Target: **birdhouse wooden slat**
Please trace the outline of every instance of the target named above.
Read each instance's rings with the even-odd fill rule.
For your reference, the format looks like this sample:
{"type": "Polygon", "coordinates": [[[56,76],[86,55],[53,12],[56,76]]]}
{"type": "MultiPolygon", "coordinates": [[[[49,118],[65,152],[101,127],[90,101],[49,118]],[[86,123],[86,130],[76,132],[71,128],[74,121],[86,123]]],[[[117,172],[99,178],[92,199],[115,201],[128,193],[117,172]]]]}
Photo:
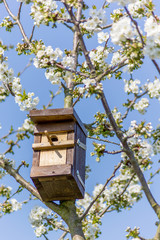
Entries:
{"type": "Polygon", "coordinates": [[[73,108],[65,108],[63,109],[56,109],[38,110],[34,110],[30,111],[30,117],[35,124],[34,138],[34,142],[32,146],[33,150],[33,161],[31,171],[31,178],[44,201],[63,200],[71,200],[76,199],[83,198],[85,189],[85,163],[86,141],[86,131],[84,126],[73,108]]]}

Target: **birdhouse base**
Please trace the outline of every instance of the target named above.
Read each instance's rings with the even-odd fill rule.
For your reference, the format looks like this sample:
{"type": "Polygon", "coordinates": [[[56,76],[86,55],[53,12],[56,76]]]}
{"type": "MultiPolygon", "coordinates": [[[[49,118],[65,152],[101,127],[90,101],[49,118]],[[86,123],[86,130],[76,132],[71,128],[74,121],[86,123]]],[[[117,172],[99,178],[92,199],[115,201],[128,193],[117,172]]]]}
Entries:
{"type": "Polygon", "coordinates": [[[75,175],[71,164],[63,164],[65,165],[61,165],[37,167],[33,166],[31,170],[31,178],[39,193],[42,198],[43,202],[44,201],[65,200],[81,199],[84,197],[84,188],[79,179],[76,173],[75,175]]]}

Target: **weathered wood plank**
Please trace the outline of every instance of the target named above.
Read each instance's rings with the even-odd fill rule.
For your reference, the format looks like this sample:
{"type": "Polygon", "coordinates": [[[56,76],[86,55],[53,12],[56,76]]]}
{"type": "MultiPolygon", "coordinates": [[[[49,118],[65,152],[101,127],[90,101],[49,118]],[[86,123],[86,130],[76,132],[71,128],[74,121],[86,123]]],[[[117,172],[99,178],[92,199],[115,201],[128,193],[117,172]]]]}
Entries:
{"type": "Polygon", "coordinates": [[[49,133],[63,132],[61,133],[66,132],[73,131],[74,129],[74,123],[75,125],[74,121],[65,121],[61,122],[49,122],[36,124],[34,133],[35,135],[42,134],[43,134],[46,129],[49,133]]]}
{"type": "Polygon", "coordinates": [[[74,140],[65,140],[67,141],[59,142],[54,142],[53,145],[50,145],[50,143],[40,142],[42,143],[36,143],[32,144],[32,147],[35,151],[40,150],[38,151],[43,150],[48,150],[57,149],[61,149],[73,147],[75,143],[74,144],[74,140]]]}
{"type": "Polygon", "coordinates": [[[44,166],[34,167],[34,165],[31,169],[31,178],[49,177],[53,177],[56,176],[58,177],[60,175],[70,175],[72,172],[72,165],[66,164],[63,165],[46,166],[44,166]]]}

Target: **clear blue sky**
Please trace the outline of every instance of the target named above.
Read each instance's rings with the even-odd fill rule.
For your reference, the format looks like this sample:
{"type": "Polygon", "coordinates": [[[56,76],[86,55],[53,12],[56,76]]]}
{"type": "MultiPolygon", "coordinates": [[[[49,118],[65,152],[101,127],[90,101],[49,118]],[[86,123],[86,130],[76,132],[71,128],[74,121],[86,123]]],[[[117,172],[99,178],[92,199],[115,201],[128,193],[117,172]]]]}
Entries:
{"type": "MultiPolygon", "coordinates": [[[[103,219],[103,223],[101,228],[102,234],[100,240],[125,240],[125,229],[129,226],[133,227],[136,226],[141,226],[141,235],[150,239],[155,233],[156,229],[154,225],[156,218],[156,216],[145,199],[135,205],[130,211],[124,210],[119,213],[108,213],[103,219]]],[[[7,215],[0,219],[0,238],[4,240],[32,240],[37,239],[35,236],[28,220],[28,216],[32,206],[39,204],[38,201],[32,201],[21,210],[12,214],[7,215]]],[[[34,91],[36,96],[40,97],[39,109],[49,102],[49,90],[56,91],[57,87],[51,85],[49,81],[45,79],[44,72],[43,70],[37,70],[33,65],[27,70],[25,71],[21,78],[22,84],[27,92],[34,91]]],[[[113,170],[114,166],[118,162],[119,158],[117,157],[113,160],[109,155],[105,156],[100,164],[96,162],[94,157],[90,157],[90,151],[92,151],[92,145],[88,139],[87,146],[87,162],[93,169],[89,179],[86,184],[86,191],[91,193],[96,182],[97,183],[104,183],[108,176],[109,177],[113,170]]],[[[71,34],[60,25],[59,24],[57,29],[49,29],[44,26],[36,29],[34,38],[43,39],[46,46],[51,44],[54,48],[58,47],[62,49],[68,48],[72,48],[71,34]]],[[[0,131],[0,136],[6,134],[10,125],[17,127],[22,124],[27,113],[21,112],[15,103],[13,97],[8,97],[6,102],[0,105],[0,111],[1,115],[0,120],[2,127],[0,131]]],[[[107,81],[104,86],[107,98],[112,109],[115,105],[120,108],[124,98],[123,89],[123,81],[113,80],[107,81]]],[[[92,122],[93,118],[93,114],[102,109],[101,103],[97,101],[93,97],[90,99],[84,100],[76,105],[75,109],[83,122],[88,123],[92,122]]],[[[30,167],[26,170],[22,172],[29,181],[30,170],[32,159],[32,149],[31,147],[33,139],[28,140],[30,141],[25,141],[21,149],[16,149],[15,154],[13,157],[17,162],[21,162],[23,160],[30,163],[30,167]]],[[[17,57],[16,52],[12,50],[8,53],[9,63],[9,67],[13,68],[15,72],[15,75],[25,67],[29,60],[29,58],[22,56],[17,57]]],[[[12,31],[12,33],[7,33],[2,29],[0,29],[0,39],[2,39],[4,44],[15,44],[22,39],[21,35],[16,26],[12,31]]],[[[142,71],[135,72],[134,76],[144,81],[148,78],[152,79],[157,73],[152,64],[148,59],[142,71]]],[[[154,115],[154,114],[160,118],[159,110],[160,110],[159,104],[156,104],[155,107],[150,108],[149,113],[145,117],[138,114],[132,114],[131,118],[137,118],[140,120],[146,119],[150,122],[154,115]]],[[[24,9],[22,15],[23,21],[27,34],[30,34],[32,21],[28,17],[29,9],[27,5],[27,14],[24,9]]],[[[160,199],[159,182],[159,177],[156,177],[157,183],[155,186],[151,186],[152,191],[156,196],[158,200],[160,199]]],[[[61,95],[55,99],[53,108],[63,107],[63,96],[61,95]]],[[[6,183],[14,188],[17,186],[14,179],[6,176],[6,183]]],[[[96,36],[88,43],[89,49],[96,47],[97,43],[96,36]]],[[[17,8],[16,1],[11,0],[7,2],[15,12],[17,8]]],[[[0,22],[5,15],[6,16],[2,3],[0,6],[0,22]]],[[[18,197],[19,202],[25,200],[28,195],[26,190],[22,195],[18,197]]],[[[61,234],[59,233],[51,233],[49,239],[57,239],[61,234]]],[[[93,2],[100,5],[104,1],[88,1],[89,2],[93,2]]],[[[153,124],[157,124],[156,119],[153,124]]],[[[127,74],[125,78],[130,77],[127,74]]]]}

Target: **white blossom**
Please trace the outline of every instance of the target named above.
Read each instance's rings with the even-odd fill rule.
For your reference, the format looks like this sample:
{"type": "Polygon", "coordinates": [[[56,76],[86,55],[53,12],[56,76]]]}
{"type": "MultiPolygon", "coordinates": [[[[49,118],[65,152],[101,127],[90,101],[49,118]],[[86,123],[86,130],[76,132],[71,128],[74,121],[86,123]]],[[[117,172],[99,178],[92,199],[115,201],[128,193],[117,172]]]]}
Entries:
{"type": "Polygon", "coordinates": [[[35,231],[34,231],[36,236],[39,237],[43,234],[46,233],[46,229],[45,226],[41,225],[38,227],[36,227],[35,231]]]}
{"type": "Polygon", "coordinates": [[[138,85],[140,84],[140,80],[136,79],[134,80],[130,80],[128,81],[124,79],[125,86],[124,89],[125,92],[130,93],[138,94],[139,90],[139,86],[138,85]]]}
{"type": "Polygon", "coordinates": [[[109,38],[109,34],[106,32],[107,33],[103,32],[99,32],[98,35],[98,43],[100,44],[107,41],[109,38]]]}
{"type": "Polygon", "coordinates": [[[81,27],[82,27],[88,31],[88,32],[92,32],[96,31],[94,32],[100,31],[100,30],[99,26],[103,26],[105,25],[107,21],[106,14],[105,10],[101,8],[101,9],[97,10],[99,9],[90,9],[89,16],[90,14],[90,18],[84,23],[81,23],[81,27]]]}
{"type": "Polygon", "coordinates": [[[147,38],[146,45],[144,49],[144,53],[150,57],[152,59],[156,58],[160,58],[160,25],[153,16],[150,16],[146,21],[144,27],[144,29],[147,34],[147,38]]]}
{"type": "Polygon", "coordinates": [[[153,81],[155,82],[149,82],[147,85],[148,93],[151,98],[156,97],[154,98],[158,98],[160,95],[160,81],[158,78],[153,81]]]}
{"type": "Polygon", "coordinates": [[[73,69],[74,67],[74,58],[71,56],[65,56],[62,60],[62,62],[63,66],[69,68],[69,69],[73,69]]]}
{"type": "Polygon", "coordinates": [[[4,54],[4,50],[1,46],[0,48],[0,55],[3,55],[4,54]]]}
{"type": "Polygon", "coordinates": [[[114,44],[122,45],[121,44],[121,42],[126,41],[126,39],[130,38],[131,40],[134,37],[135,33],[135,32],[131,25],[131,20],[127,17],[122,17],[124,18],[119,18],[121,19],[117,22],[113,23],[111,31],[111,39],[114,44]]]}
{"type": "Polygon", "coordinates": [[[34,126],[30,119],[25,119],[23,124],[21,128],[20,126],[18,129],[20,131],[28,131],[33,132],[34,130],[34,126]]]}
{"type": "Polygon", "coordinates": [[[61,73],[60,72],[56,72],[54,67],[50,68],[49,67],[45,73],[45,77],[53,84],[59,84],[60,82],[61,77],[61,73]]]}
{"type": "Polygon", "coordinates": [[[138,110],[140,113],[144,114],[145,113],[145,109],[149,106],[149,100],[146,98],[142,98],[139,102],[134,104],[134,109],[138,110]]]}
{"type": "Polygon", "coordinates": [[[124,6],[130,3],[134,3],[138,0],[106,0],[110,3],[112,3],[116,2],[120,5],[124,6]]]}
{"type": "Polygon", "coordinates": [[[125,60],[125,56],[124,58],[119,52],[117,52],[113,53],[113,54],[111,62],[111,65],[115,65],[125,60]]]}
{"type": "Polygon", "coordinates": [[[15,199],[11,199],[10,201],[12,205],[12,210],[15,211],[20,210],[22,207],[22,203],[20,203],[15,199]]]}
{"type": "Polygon", "coordinates": [[[54,11],[55,14],[57,11],[57,9],[58,5],[57,7],[56,1],[50,0],[42,1],[40,0],[36,0],[32,3],[34,3],[31,7],[31,15],[35,22],[35,25],[40,26],[38,25],[43,24],[47,25],[48,23],[48,19],[49,15],[51,17],[54,11]]]}

